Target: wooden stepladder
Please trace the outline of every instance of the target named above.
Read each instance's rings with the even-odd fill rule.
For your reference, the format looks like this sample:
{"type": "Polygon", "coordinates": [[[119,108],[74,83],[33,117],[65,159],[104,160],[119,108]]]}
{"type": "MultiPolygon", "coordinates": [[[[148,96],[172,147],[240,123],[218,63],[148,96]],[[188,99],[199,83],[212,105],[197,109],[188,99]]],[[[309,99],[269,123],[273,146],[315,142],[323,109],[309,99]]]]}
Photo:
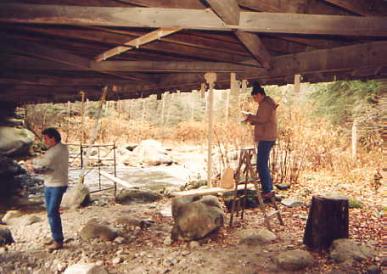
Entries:
{"type": "Polygon", "coordinates": [[[255,153],[255,148],[248,148],[246,149],[241,149],[238,167],[236,171],[234,176],[235,182],[235,187],[232,202],[230,221],[229,225],[232,226],[233,222],[234,212],[238,216],[240,210],[241,212],[240,218],[243,219],[244,215],[244,210],[246,206],[247,202],[247,198],[248,183],[253,184],[256,191],[257,198],[259,203],[259,207],[264,217],[264,222],[268,229],[271,230],[270,221],[270,217],[277,216],[278,220],[281,225],[285,225],[284,224],[277,205],[274,196],[270,198],[270,205],[276,210],[268,215],[266,212],[265,205],[261,193],[261,186],[257,174],[254,169],[252,165],[252,160],[255,153]],[[241,185],[243,185],[243,194],[238,193],[239,188],[237,188],[241,185]]]}

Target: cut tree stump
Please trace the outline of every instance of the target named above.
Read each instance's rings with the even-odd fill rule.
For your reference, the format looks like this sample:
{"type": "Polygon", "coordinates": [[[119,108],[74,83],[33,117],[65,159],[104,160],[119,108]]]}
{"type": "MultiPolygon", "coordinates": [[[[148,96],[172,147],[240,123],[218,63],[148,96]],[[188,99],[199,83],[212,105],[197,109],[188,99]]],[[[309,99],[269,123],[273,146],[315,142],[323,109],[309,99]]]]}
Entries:
{"type": "Polygon", "coordinates": [[[317,195],[313,197],[304,234],[303,243],[311,249],[325,249],[329,248],[333,240],[340,238],[348,238],[349,234],[348,200],[346,197],[336,196],[321,196],[317,195]]]}

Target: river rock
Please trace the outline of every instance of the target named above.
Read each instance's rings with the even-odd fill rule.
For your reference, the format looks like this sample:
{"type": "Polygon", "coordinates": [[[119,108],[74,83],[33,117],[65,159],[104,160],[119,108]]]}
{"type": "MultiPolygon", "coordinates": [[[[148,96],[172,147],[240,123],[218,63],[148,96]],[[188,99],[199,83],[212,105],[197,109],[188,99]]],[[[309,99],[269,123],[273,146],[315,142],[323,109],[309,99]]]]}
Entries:
{"type": "Polygon", "coordinates": [[[310,254],[309,252],[302,250],[291,250],[289,251],[281,252],[276,258],[275,260],[279,267],[280,267],[285,270],[289,270],[294,271],[303,269],[313,264],[313,258],[310,254]]]}
{"type": "Polygon", "coordinates": [[[2,222],[7,224],[11,224],[12,222],[12,218],[15,221],[18,217],[22,216],[22,213],[20,211],[16,210],[9,210],[9,212],[8,210],[2,219],[2,222]]]}
{"type": "Polygon", "coordinates": [[[224,213],[217,198],[209,195],[202,198],[198,197],[183,197],[174,199],[172,203],[172,213],[174,220],[174,225],[171,237],[174,240],[181,238],[189,241],[203,238],[212,232],[220,228],[224,223],[224,213]]]}
{"type": "Polygon", "coordinates": [[[63,197],[62,201],[61,206],[65,208],[77,208],[88,205],[90,202],[90,194],[89,190],[84,184],[78,183],[76,186],[66,191],[63,197]]]}
{"type": "Polygon", "coordinates": [[[336,261],[340,263],[349,260],[363,261],[374,256],[374,250],[364,245],[361,245],[352,240],[348,239],[336,239],[332,244],[330,250],[330,257],[336,261]]]}
{"type": "Polygon", "coordinates": [[[98,266],[94,264],[76,264],[69,266],[64,272],[64,274],[108,274],[108,273],[102,266],[98,266]]]}
{"type": "Polygon", "coordinates": [[[288,207],[298,207],[303,205],[303,202],[293,198],[286,198],[288,199],[284,199],[280,202],[284,205],[288,207]]]}
{"type": "Polygon", "coordinates": [[[109,226],[96,223],[93,219],[93,221],[89,221],[81,230],[79,234],[82,239],[85,240],[100,239],[106,241],[111,241],[115,239],[117,235],[117,232],[111,229],[109,226]]]}
{"type": "Polygon", "coordinates": [[[27,129],[23,128],[12,127],[4,126],[0,126],[0,154],[9,156],[13,156],[28,155],[30,147],[33,142],[35,137],[33,133],[27,129]]]}
{"type": "Polygon", "coordinates": [[[10,244],[14,242],[11,232],[8,228],[0,228],[0,246],[10,244]]]}
{"type": "Polygon", "coordinates": [[[162,197],[161,195],[155,192],[147,190],[123,190],[116,196],[116,201],[121,204],[129,204],[133,202],[141,202],[145,203],[154,202],[161,199],[162,197]]]}
{"type": "Polygon", "coordinates": [[[240,243],[243,244],[250,245],[250,246],[269,243],[274,241],[278,238],[277,237],[274,233],[265,228],[263,228],[258,230],[254,229],[249,229],[242,231],[239,233],[240,237],[240,243]]]}
{"type": "Polygon", "coordinates": [[[160,142],[153,140],[143,140],[133,151],[133,155],[141,162],[147,165],[152,165],[171,164],[173,163],[172,159],[168,156],[166,149],[164,148],[160,142]]]}

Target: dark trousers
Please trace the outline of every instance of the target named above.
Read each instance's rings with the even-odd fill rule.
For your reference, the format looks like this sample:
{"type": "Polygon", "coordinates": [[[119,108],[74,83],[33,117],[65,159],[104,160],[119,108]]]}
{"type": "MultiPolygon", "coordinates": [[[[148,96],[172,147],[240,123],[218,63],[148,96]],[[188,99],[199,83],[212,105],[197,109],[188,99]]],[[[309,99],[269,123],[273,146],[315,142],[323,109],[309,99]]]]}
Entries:
{"type": "Polygon", "coordinates": [[[53,240],[57,242],[63,242],[64,238],[62,229],[62,225],[59,210],[63,195],[68,187],[66,186],[62,186],[60,187],[45,187],[44,189],[46,209],[49,223],[53,240]]]}
{"type": "Polygon", "coordinates": [[[271,177],[269,168],[268,163],[269,158],[271,149],[275,142],[273,141],[259,141],[257,144],[257,171],[259,175],[261,181],[263,192],[266,193],[270,192],[273,190],[272,179],[271,177]]]}

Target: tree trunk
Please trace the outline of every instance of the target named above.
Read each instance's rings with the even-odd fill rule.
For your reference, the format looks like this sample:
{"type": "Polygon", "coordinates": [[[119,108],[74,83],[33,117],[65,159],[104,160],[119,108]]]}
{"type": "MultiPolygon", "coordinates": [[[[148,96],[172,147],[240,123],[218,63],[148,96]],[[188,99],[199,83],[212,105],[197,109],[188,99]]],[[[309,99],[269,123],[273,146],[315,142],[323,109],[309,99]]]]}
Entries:
{"type": "Polygon", "coordinates": [[[348,199],[344,197],[317,196],[312,197],[312,202],[305,230],[303,243],[312,249],[324,249],[329,248],[333,240],[340,238],[348,238],[349,235],[348,230],[349,223],[348,206],[348,199]]]}

